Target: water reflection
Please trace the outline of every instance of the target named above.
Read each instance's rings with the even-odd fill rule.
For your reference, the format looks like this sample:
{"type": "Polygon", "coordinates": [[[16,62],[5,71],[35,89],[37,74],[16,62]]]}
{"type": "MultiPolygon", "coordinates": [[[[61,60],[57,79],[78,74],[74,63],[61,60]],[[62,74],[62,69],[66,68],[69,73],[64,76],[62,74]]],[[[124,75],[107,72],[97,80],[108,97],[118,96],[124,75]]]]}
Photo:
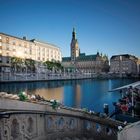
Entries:
{"type": "Polygon", "coordinates": [[[88,108],[89,110],[93,110],[97,112],[99,111],[102,112],[103,108],[103,104],[105,103],[109,104],[111,112],[113,109],[112,102],[117,101],[121,96],[121,94],[116,92],[112,93],[111,92],[109,93],[108,91],[114,88],[127,84],[131,83],[136,81],[137,80],[127,79],[115,79],[111,80],[79,80],[61,81],[41,82],[21,83],[10,83],[0,84],[0,91],[4,91],[10,93],[17,94],[22,91],[24,91],[28,93],[29,94],[38,94],[49,100],[54,99],[58,100],[64,104],[65,105],[71,107],[84,108],[88,108]]]}
{"type": "Polygon", "coordinates": [[[79,85],[76,81],[74,85],[72,82],[72,85],[66,85],[64,88],[64,104],[67,106],[80,108],[81,100],[81,85],[79,85]]]}
{"type": "Polygon", "coordinates": [[[34,94],[40,95],[42,98],[42,95],[45,99],[49,100],[53,99],[57,100],[62,103],[64,102],[63,99],[63,95],[64,91],[63,93],[63,87],[59,87],[57,88],[53,88],[47,89],[43,88],[35,90],[34,89],[34,94]]]}

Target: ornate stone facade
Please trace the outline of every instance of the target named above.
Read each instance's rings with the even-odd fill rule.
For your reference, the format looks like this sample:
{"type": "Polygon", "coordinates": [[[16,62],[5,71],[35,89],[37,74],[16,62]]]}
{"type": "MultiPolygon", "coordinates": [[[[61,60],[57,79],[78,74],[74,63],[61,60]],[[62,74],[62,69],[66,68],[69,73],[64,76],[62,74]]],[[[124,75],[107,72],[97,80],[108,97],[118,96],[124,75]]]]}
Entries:
{"type": "Polygon", "coordinates": [[[78,42],[76,38],[76,35],[75,28],[73,28],[72,36],[71,45],[70,44],[71,48],[71,61],[74,62],[75,61],[77,57],[79,57],[80,50],[79,49],[78,42]]]}
{"type": "Polygon", "coordinates": [[[110,71],[111,73],[122,74],[137,74],[138,72],[138,58],[132,55],[128,54],[124,54],[120,55],[115,55],[111,57],[110,62],[110,71]]]}
{"type": "Polygon", "coordinates": [[[109,68],[109,63],[108,58],[105,54],[104,56],[98,52],[96,53],[98,54],[92,55],[87,55],[84,53],[80,53],[78,45],[78,40],[77,42],[75,30],[74,28],[72,33],[71,50],[71,57],[63,57],[62,60],[62,64],[65,68],[70,69],[72,68],[77,71],[84,73],[97,73],[108,72],[109,68]]]}

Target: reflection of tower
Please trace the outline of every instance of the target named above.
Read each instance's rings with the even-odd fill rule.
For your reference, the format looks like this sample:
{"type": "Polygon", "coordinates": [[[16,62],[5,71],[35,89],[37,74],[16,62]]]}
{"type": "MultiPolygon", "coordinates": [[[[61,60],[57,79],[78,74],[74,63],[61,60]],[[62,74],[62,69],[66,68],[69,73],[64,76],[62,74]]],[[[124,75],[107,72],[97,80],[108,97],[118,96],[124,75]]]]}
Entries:
{"type": "Polygon", "coordinates": [[[75,107],[80,108],[81,106],[81,88],[80,84],[79,84],[75,81],[71,81],[69,86],[64,86],[64,105],[71,107],[75,107]]]}
{"type": "Polygon", "coordinates": [[[79,55],[79,51],[78,42],[76,38],[76,35],[75,28],[73,28],[72,37],[71,44],[70,48],[71,46],[71,59],[72,63],[74,63],[76,59],[76,57],[80,56],[79,55]]]}
{"type": "Polygon", "coordinates": [[[79,84],[75,84],[74,86],[73,84],[73,88],[74,98],[73,96],[74,107],[79,108],[81,107],[81,92],[80,85],[79,84]]]}
{"type": "Polygon", "coordinates": [[[76,84],[78,85],[75,85],[74,89],[75,87],[74,91],[75,89],[75,106],[78,108],[80,108],[81,104],[81,94],[80,85],[76,84]]]}

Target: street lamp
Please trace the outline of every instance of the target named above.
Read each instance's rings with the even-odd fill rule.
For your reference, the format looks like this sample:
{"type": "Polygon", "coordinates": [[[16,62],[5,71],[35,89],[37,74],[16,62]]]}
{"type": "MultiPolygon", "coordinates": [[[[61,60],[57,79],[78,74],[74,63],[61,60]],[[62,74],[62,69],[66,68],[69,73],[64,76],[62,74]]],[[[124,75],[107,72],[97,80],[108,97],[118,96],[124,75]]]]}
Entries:
{"type": "Polygon", "coordinates": [[[120,77],[122,77],[122,56],[120,56],[119,59],[119,69],[120,77]]]}

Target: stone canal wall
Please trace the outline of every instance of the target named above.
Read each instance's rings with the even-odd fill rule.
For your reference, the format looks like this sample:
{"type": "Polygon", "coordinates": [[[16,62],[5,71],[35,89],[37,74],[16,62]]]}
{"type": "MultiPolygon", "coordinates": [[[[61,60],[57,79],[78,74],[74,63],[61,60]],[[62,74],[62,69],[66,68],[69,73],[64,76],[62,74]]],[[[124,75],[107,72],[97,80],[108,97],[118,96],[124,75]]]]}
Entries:
{"type": "Polygon", "coordinates": [[[116,140],[117,138],[117,129],[119,125],[123,125],[122,123],[106,118],[100,117],[94,114],[91,114],[81,110],[71,108],[67,108],[63,106],[58,107],[60,108],[53,109],[51,105],[49,103],[41,102],[35,103],[37,102],[24,102],[16,100],[12,100],[4,98],[0,98],[0,140],[110,140],[108,139],[116,140]]]}
{"type": "Polygon", "coordinates": [[[22,73],[18,74],[6,73],[0,73],[0,82],[4,83],[7,82],[28,82],[43,81],[50,81],[65,80],[70,80],[85,79],[93,78],[97,77],[96,75],[86,74],[87,75],[83,74],[74,74],[76,73],[70,74],[57,74],[49,75],[45,73],[34,73],[26,74],[22,73]]]}

